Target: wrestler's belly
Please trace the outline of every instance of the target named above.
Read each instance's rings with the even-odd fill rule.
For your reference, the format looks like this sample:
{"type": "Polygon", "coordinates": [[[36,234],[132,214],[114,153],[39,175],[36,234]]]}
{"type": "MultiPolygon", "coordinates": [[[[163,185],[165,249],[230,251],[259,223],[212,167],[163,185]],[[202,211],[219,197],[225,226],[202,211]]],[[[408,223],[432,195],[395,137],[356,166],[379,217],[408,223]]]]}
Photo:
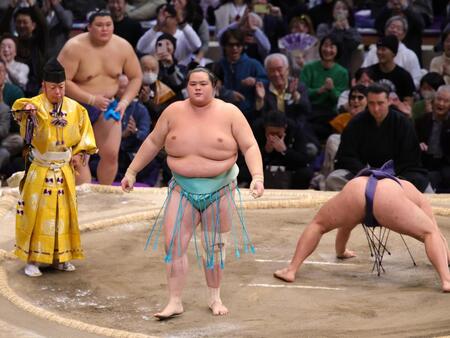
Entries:
{"type": "Polygon", "coordinates": [[[167,160],[168,165],[170,169],[180,175],[188,177],[213,177],[221,174],[227,171],[235,164],[236,160],[236,155],[225,159],[217,160],[210,159],[196,155],[192,155],[183,157],[175,157],[168,155],[167,160]]]}
{"type": "Polygon", "coordinates": [[[95,95],[102,95],[109,98],[113,97],[116,95],[118,88],[118,82],[117,78],[113,78],[106,76],[100,76],[89,80],[77,82],[75,79],[74,82],[78,84],[80,88],[86,91],[95,95]]]}

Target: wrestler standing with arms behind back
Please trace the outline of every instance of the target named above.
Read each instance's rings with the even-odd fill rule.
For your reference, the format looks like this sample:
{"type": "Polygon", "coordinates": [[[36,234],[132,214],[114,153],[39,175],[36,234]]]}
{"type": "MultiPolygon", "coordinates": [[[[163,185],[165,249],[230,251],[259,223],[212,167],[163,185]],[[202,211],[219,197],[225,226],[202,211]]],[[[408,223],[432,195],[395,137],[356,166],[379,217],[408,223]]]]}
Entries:
{"type": "Polygon", "coordinates": [[[158,154],[159,150],[164,146],[167,153],[167,163],[174,176],[169,185],[169,195],[164,214],[163,230],[165,239],[166,257],[166,269],[169,291],[169,302],[163,310],[154,316],[160,319],[165,319],[183,312],[181,296],[186,280],[188,267],[187,256],[187,247],[198,223],[201,221],[203,230],[202,243],[205,254],[203,261],[209,296],[208,305],[214,315],[225,315],[229,310],[223,305],[220,296],[220,284],[227,243],[226,238],[232,229],[229,209],[236,185],[236,179],[239,169],[235,166],[238,150],[242,152],[252,177],[250,188],[253,197],[258,198],[264,193],[262,160],[258,145],[247,121],[241,111],[235,106],[215,98],[215,76],[204,68],[196,68],[187,75],[187,89],[189,98],[172,104],[163,111],[154,129],[141,146],[122,181],[122,188],[126,191],[131,191],[137,173],[158,154]],[[213,217],[218,219],[217,223],[208,223],[213,217]],[[210,238],[218,239],[211,243],[210,238]]]}
{"type": "MultiPolygon", "coordinates": [[[[68,41],[60,52],[58,59],[66,70],[66,91],[68,96],[84,104],[88,111],[93,127],[100,158],[97,170],[97,178],[100,184],[110,185],[114,181],[118,167],[118,154],[121,138],[121,123],[113,120],[104,120],[103,113],[114,98],[118,89],[118,79],[121,74],[125,74],[130,81],[127,89],[119,101],[116,109],[122,117],[127,106],[135,98],[142,84],[142,74],[138,59],[131,45],[125,40],[113,34],[114,25],[110,13],[104,9],[92,13],[88,18],[88,32],[79,34],[68,41]]],[[[77,183],[90,183],[91,177],[89,166],[79,163],[74,163],[78,172],[77,183]]]]}

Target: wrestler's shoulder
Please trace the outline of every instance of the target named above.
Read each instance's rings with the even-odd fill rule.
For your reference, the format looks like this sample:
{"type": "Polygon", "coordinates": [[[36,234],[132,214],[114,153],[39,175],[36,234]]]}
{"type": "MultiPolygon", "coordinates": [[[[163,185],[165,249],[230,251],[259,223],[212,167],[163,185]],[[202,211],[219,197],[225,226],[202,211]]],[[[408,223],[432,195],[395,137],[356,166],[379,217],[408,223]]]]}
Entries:
{"type": "Polygon", "coordinates": [[[173,109],[185,109],[190,106],[189,98],[185,98],[187,99],[178,100],[170,104],[168,107],[169,109],[169,107],[173,109]]]}
{"type": "Polygon", "coordinates": [[[125,39],[115,34],[113,34],[111,38],[110,43],[116,46],[124,47],[133,49],[132,45],[125,39]]]}
{"type": "Polygon", "coordinates": [[[78,50],[76,48],[81,46],[85,46],[85,45],[88,40],[88,33],[86,32],[82,33],[81,33],[69,39],[65,44],[63,48],[65,49],[72,48],[70,49],[78,50]]]}
{"type": "Polygon", "coordinates": [[[184,99],[184,100],[175,101],[166,107],[163,113],[166,115],[168,115],[176,113],[183,110],[186,110],[188,103],[188,99],[184,99]]]}
{"type": "Polygon", "coordinates": [[[225,112],[234,116],[238,116],[243,115],[243,114],[237,106],[232,103],[229,103],[217,98],[214,99],[216,105],[216,109],[221,109],[219,110],[223,113],[225,112]]]}

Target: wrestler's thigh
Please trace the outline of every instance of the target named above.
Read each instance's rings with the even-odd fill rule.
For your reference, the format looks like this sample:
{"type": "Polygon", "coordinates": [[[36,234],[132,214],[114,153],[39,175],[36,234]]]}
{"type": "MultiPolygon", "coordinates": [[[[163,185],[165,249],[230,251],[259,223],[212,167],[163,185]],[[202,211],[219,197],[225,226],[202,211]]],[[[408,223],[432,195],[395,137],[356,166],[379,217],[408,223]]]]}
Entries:
{"type": "Polygon", "coordinates": [[[205,211],[203,217],[209,222],[202,222],[202,230],[206,223],[209,228],[208,231],[212,231],[211,226],[211,220],[216,218],[218,209],[219,213],[220,228],[218,232],[227,232],[231,230],[231,227],[233,214],[237,214],[235,204],[233,203],[235,195],[235,189],[231,188],[231,192],[228,190],[224,191],[219,201],[218,207],[217,206],[217,202],[215,202],[208,207],[205,211]]]}
{"type": "Polygon", "coordinates": [[[422,209],[417,206],[407,195],[401,186],[391,180],[379,180],[375,195],[374,202],[374,214],[379,223],[387,228],[402,234],[405,234],[422,241],[424,235],[436,229],[435,225],[422,209]]]}
{"type": "Polygon", "coordinates": [[[199,222],[200,217],[198,211],[192,207],[191,203],[186,198],[182,198],[179,192],[175,189],[173,189],[165,210],[163,225],[163,230],[165,238],[166,249],[170,243],[175,227],[179,225],[180,227],[180,237],[176,236],[174,239],[176,243],[180,238],[183,249],[186,249],[195,228],[199,222]]]}
{"type": "Polygon", "coordinates": [[[356,178],[348,182],[344,187],[342,191],[337,194],[325,203],[316,215],[313,222],[320,224],[325,232],[338,228],[347,228],[351,229],[363,221],[365,212],[365,195],[364,195],[367,178],[362,177],[360,178],[356,178]]]}
{"type": "Polygon", "coordinates": [[[97,146],[99,149],[99,153],[101,157],[102,152],[106,152],[106,149],[113,149],[118,150],[121,140],[121,124],[114,121],[104,119],[101,115],[93,126],[97,146]]]}

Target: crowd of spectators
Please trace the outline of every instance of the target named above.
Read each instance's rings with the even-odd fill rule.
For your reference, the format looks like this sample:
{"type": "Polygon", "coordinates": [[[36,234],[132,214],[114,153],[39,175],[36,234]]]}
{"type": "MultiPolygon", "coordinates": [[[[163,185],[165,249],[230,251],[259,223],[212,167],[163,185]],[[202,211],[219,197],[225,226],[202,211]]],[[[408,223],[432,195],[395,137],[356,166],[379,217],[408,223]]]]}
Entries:
{"type": "MultiPolygon", "coordinates": [[[[238,106],[252,126],[263,156],[267,188],[308,188],[338,190],[361,169],[368,166],[379,166],[389,159],[394,159],[397,175],[410,181],[421,191],[450,192],[450,2],[425,0],[162,0],[5,0],[0,2],[0,172],[4,179],[22,167],[21,154],[22,141],[17,134],[17,127],[8,110],[17,98],[35,96],[40,90],[43,66],[52,56],[56,58],[68,39],[85,29],[89,12],[108,9],[114,24],[114,33],[127,41],[139,57],[142,74],[142,85],[138,95],[129,105],[122,120],[122,141],[119,152],[119,168],[116,180],[120,179],[140,145],[154,127],[162,111],[172,102],[186,98],[185,78],[188,71],[200,65],[211,69],[217,77],[216,97],[238,106]],[[423,34],[426,29],[436,30],[435,57],[427,63],[423,56],[423,34]],[[374,45],[361,45],[367,27],[377,34],[374,45]],[[214,40],[222,51],[218,57],[208,51],[214,40]]],[[[151,186],[166,183],[170,176],[162,153],[139,175],[138,182],[151,186]]],[[[249,176],[243,161],[239,159],[241,185],[248,184],[249,176]]],[[[118,100],[129,82],[123,74],[119,80],[118,100]]],[[[95,173],[96,160],[91,161],[91,172],[95,173]]]]}

